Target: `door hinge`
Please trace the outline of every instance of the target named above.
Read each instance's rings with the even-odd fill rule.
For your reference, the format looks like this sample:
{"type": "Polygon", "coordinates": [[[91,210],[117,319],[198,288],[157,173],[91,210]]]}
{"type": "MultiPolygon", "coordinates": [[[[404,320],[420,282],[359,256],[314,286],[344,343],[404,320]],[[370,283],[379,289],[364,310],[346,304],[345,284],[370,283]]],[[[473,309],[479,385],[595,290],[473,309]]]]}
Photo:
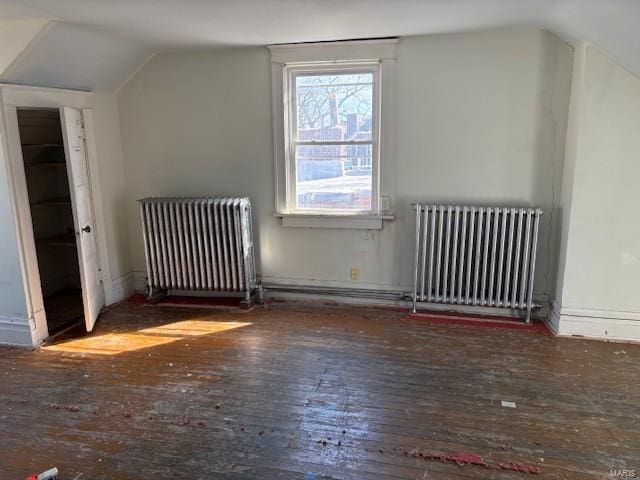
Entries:
{"type": "Polygon", "coordinates": [[[79,118],[78,120],[77,118],[76,124],[78,128],[79,133],[77,138],[86,139],[86,135],[84,122],[83,118],[79,118]]]}
{"type": "Polygon", "coordinates": [[[100,281],[104,281],[104,273],[100,268],[98,271],[98,278],[100,281]]]}

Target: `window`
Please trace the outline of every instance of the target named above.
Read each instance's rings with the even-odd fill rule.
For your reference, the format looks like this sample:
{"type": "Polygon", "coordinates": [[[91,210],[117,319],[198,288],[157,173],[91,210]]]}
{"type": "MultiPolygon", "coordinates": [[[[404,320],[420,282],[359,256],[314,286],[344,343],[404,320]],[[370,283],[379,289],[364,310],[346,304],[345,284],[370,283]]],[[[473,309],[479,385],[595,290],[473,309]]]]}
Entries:
{"type": "Polygon", "coordinates": [[[396,39],[270,46],[272,77],[276,212],[285,226],[380,229],[383,219],[391,219],[389,200],[391,186],[389,176],[385,174],[393,150],[391,144],[393,137],[392,100],[396,39]]]}
{"type": "Polygon", "coordinates": [[[336,214],[372,213],[378,210],[378,111],[379,64],[377,62],[340,65],[311,65],[286,67],[290,100],[287,119],[288,135],[287,164],[290,211],[336,214]]]}

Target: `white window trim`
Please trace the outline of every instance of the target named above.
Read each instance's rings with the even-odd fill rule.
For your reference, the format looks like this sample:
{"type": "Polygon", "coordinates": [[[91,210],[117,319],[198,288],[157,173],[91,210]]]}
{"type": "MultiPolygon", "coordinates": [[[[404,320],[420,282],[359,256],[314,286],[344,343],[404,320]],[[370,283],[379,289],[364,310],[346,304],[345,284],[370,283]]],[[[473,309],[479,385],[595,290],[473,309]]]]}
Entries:
{"type": "Polygon", "coordinates": [[[272,78],[272,104],[274,147],[275,187],[275,214],[282,219],[283,226],[300,227],[381,229],[383,220],[393,219],[390,204],[392,182],[389,174],[394,152],[393,140],[395,124],[394,119],[393,96],[395,77],[395,60],[396,38],[383,40],[357,41],[269,46],[271,54],[272,78]],[[288,128],[289,94],[288,76],[291,71],[300,70],[312,63],[316,69],[321,61],[329,70],[344,65],[375,65],[377,70],[377,83],[374,87],[374,95],[379,95],[379,101],[373,101],[380,108],[375,117],[377,124],[375,128],[379,137],[375,151],[372,199],[372,210],[363,212],[341,211],[294,211],[289,205],[294,205],[288,181],[291,175],[291,161],[288,157],[290,149],[288,128]]]}

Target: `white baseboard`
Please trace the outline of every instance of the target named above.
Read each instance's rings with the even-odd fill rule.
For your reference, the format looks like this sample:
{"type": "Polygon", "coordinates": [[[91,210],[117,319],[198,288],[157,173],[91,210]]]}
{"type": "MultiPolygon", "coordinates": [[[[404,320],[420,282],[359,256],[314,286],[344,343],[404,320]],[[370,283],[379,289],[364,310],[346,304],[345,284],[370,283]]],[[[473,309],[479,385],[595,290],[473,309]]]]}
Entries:
{"type": "Polygon", "coordinates": [[[557,336],[572,337],[580,337],[603,340],[625,342],[640,342],[640,312],[631,312],[604,310],[563,307],[554,302],[554,307],[548,322],[550,328],[557,336]]]}
{"type": "Polygon", "coordinates": [[[400,300],[382,299],[362,297],[312,293],[302,292],[289,292],[273,291],[267,290],[265,293],[265,299],[274,300],[292,301],[297,302],[313,302],[329,304],[354,305],[377,307],[395,307],[406,308],[408,313],[410,310],[410,304],[406,301],[400,300]]]}
{"type": "Polygon", "coordinates": [[[142,271],[137,270],[132,272],[134,279],[134,292],[146,294],[147,290],[147,271],[142,271]]]}
{"type": "Polygon", "coordinates": [[[28,320],[23,318],[15,318],[0,316],[0,344],[8,345],[27,346],[32,346],[33,344],[31,329],[28,320]]]}
{"type": "Polygon", "coordinates": [[[111,279],[111,288],[105,288],[105,302],[107,306],[117,303],[131,296],[134,292],[134,282],[135,284],[134,272],[130,272],[111,279]]]}

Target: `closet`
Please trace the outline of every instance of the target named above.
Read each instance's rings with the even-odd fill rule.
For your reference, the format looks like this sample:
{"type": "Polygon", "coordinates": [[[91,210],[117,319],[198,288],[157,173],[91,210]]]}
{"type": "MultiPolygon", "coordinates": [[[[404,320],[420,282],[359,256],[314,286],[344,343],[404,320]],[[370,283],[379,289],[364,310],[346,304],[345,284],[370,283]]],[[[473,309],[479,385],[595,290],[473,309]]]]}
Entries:
{"type": "Polygon", "coordinates": [[[18,109],[18,125],[36,250],[37,262],[49,335],[52,335],[84,319],[83,303],[79,261],[74,224],[74,218],[61,121],[59,109],[18,109]]]}

